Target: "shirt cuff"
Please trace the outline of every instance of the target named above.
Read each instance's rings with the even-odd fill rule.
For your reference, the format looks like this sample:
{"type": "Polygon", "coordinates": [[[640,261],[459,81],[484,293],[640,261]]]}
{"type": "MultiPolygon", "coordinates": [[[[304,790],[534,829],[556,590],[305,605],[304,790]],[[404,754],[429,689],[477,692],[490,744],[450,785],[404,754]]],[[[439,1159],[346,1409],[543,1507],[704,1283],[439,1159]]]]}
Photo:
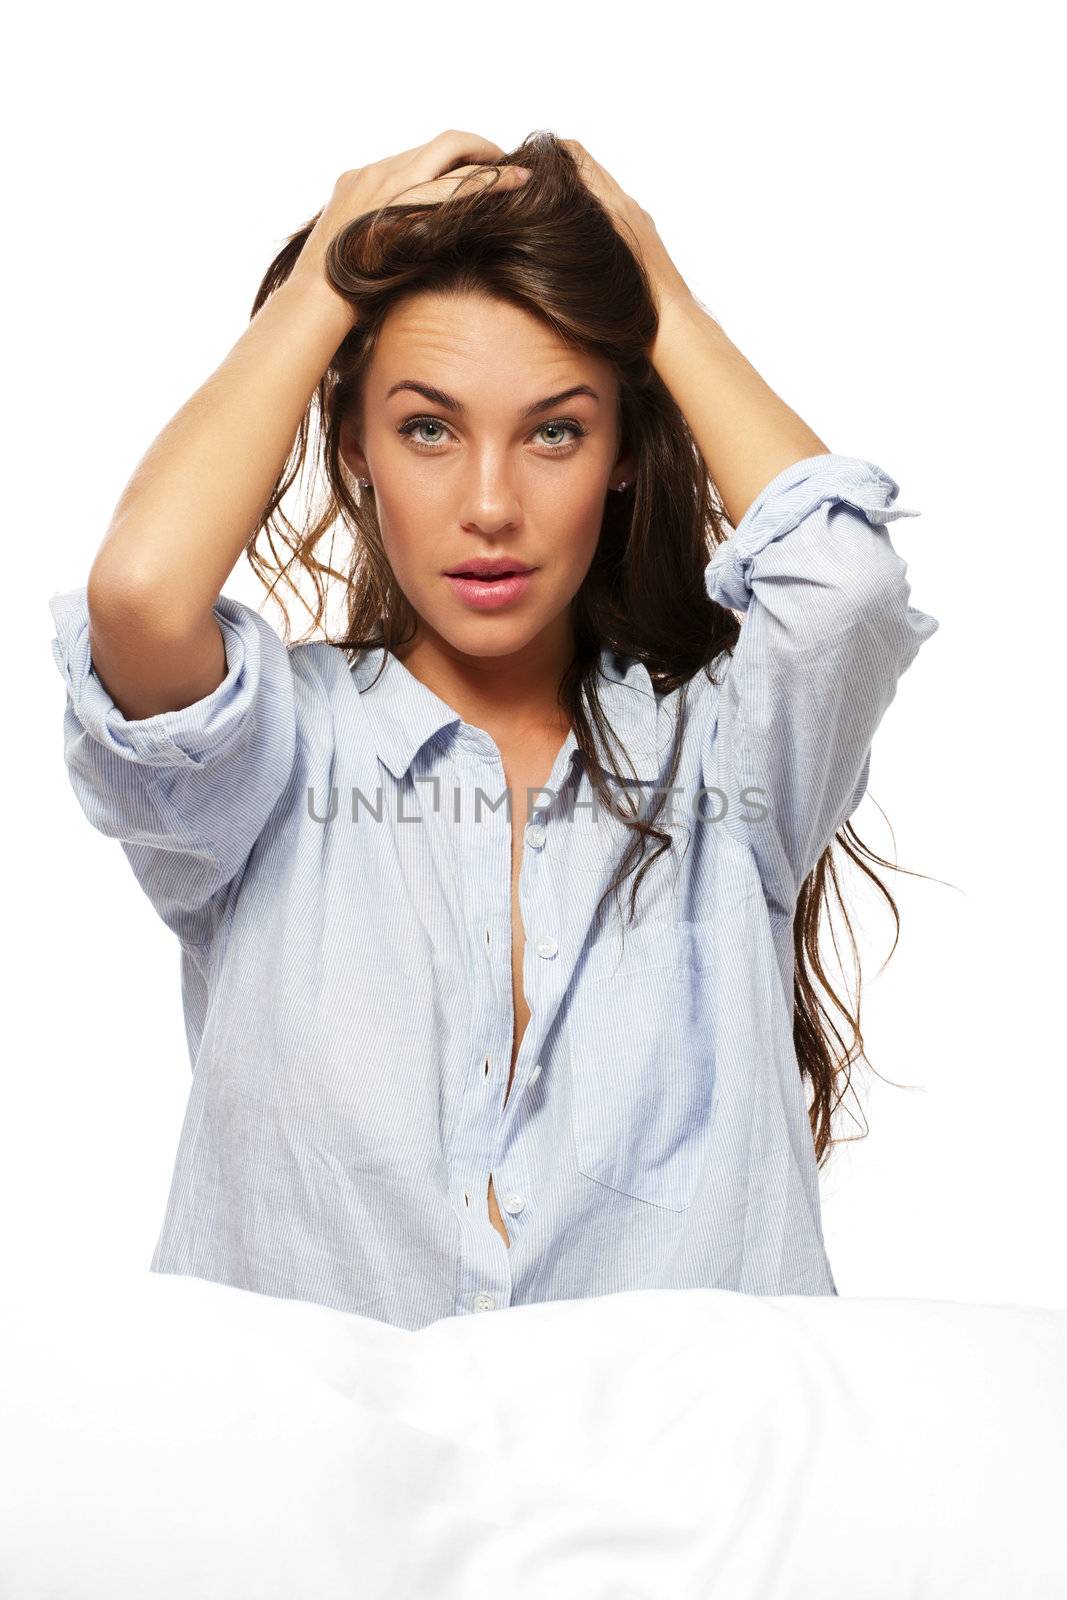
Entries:
{"type": "Polygon", "coordinates": [[[66,681],[69,702],[81,726],[90,737],[122,759],[159,767],[195,767],[228,748],[246,719],[260,670],[260,626],[267,626],[251,609],[221,594],[213,610],[224,637],[226,676],[211,694],[185,707],[138,719],[125,718],[95,672],[90,653],[87,587],[83,586],[50,596],[48,604],[57,632],[51,643],[55,665],[66,681]]]}
{"type": "Polygon", "coordinates": [[[772,479],[748,509],[734,533],[716,548],[705,568],[705,588],[710,598],[726,608],[747,611],[752,593],[750,570],[753,558],[771,542],[788,534],[825,500],[841,500],[863,512],[871,523],[884,524],[899,517],[918,516],[919,511],[895,505],[900,485],[872,461],[835,453],[823,453],[792,463],[772,479]]]}

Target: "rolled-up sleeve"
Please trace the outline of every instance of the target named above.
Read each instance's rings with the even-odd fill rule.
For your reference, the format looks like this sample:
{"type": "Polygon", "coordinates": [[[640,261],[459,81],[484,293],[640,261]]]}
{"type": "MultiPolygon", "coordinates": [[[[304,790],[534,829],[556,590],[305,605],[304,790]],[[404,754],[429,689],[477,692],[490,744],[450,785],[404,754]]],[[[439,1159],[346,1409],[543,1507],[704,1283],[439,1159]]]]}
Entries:
{"type": "Polygon", "coordinates": [[[705,758],[705,781],[735,793],[748,786],[767,816],[745,824],[769,903],[784,915],[792,913],[801,887],[836,833],[860,803],[868,780],[872,739],[904,672],[940,623],[911,604],[906,563],[893,547],[885,524],[919,512],[896,504],[900,486],[876,464],[831,452],[800,460],[778,474],[751,505],[733,534],[715,550],[705,570],[706,593],[722,606],[744,613],[738,642],[721,670],[717,717],[705,758]]]}
{"type": "Polygon", "coordinates": [[[133,720],[123,716],[94,670],[90,649],[87,592],[84,585],[48,599],[56,633],[52,641],[53,658],[65,681],[64,758],[74,793],[93,828],[120,841],[140,883],[162,918],[186,943],[202,944],[213,932],[222,895],[240,873],[292,774],[297,747],[294,684],[289,650],[267,622],[252,609],[222,594],[213,609],[224,639],[226,675],[213,693],[183,708],[133,720]]]}

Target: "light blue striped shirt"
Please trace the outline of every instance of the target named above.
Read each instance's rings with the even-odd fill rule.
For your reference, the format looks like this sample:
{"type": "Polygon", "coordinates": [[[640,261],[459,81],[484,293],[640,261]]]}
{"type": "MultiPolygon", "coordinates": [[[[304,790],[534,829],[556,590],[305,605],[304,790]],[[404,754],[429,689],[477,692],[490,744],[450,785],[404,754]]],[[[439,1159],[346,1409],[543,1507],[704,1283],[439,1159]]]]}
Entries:
{"type": "Polygon", "coordinates": [[[223,631],[228,673],[214,693],[184,709],[127,721],[91,667],[85,587],[51,596],[54,658],[66,681],[65,762],[78,800],[92,826],[119,840],[141,886],[178,941],[192,1084],[152,1271],[189,1274],[272,1295],[310,1300],[414,1330],[446,1315],[641,1288],[707,1287],[763,1294],[837,1294],[824,1246],[814,1145],[792,1037],[793,915],[799,887],[865,792],[871,742],[901,675],[939,623],[909,604],[910,585],[884,525],[902,515],[896,481],[866,460],[827,453],[794,463],[770,482],[705,568],[708,595],[744,614],[737,648],[674,693],[658,695],[643,664],[601,651],[602,698],[639,776],[629,791],[643,810],[663,777],[683,695],[687,720],[673,796],[660,818],[673,844],[646,875],[621,947],[616,914],[592,915],[629,834],[595,797],[571,731],[543,791],[510,797],[516,825],[525,827],[519,893],[526,939],[522,979],[531,1013],[507,1095],[514,1022],[511,976],[511,821],[499,748],[391,657],[373,687],[380,649],[356,657],[322,641],[287,647],[258,612],[222,594],[214,610],[223,631]],[[490,1223],[486,1198],[490,1172],[512,1245],[490,1223]]]}

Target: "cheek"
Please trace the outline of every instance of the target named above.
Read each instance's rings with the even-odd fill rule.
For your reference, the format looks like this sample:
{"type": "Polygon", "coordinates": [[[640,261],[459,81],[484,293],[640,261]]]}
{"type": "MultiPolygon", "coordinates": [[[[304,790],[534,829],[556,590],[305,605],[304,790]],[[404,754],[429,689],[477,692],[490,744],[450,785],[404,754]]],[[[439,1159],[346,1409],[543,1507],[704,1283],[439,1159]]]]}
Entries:
{"type": "Polygon", "coordinates": [[[592,564],[597,546],[599,529],[583,531],[581,536],[576,538],[566,555],[565,561],[566,581],[565,587],[568,591],[568,597],[574,594],[581,585],[592,564]]]}
{"type": "Polygon", "coordinates": [[[603,514],[603,493],[593,496],[576,516],[572,505],[564,536],[558,542],[555,553],[555,564],[562,577],[564,573],[572,591],[580,585],[593,560],[600,536],[603,514]]]}
{"type": "Polygon", "coordinates": [[[404,495],[384,497],[379,494],[377,505],[379,525],[384,552],[397,578],[406,589],[424,579],[428,568],[432,572],[440,563],[435,561],[436,553],[427,534],[428,527],[432,525],[426,515],[420,514],[420,507],[404,495]]]}
{"type": "Polygon", "coordinates": [[[417,557],[420,543],[427,537],[427,530],[441,524],[441,503],[429,473],[405,451],[386,448],[379,453],[384,458],[375,475],[375,504],[384,546],[391,558],[409,564],[417,557]]]}

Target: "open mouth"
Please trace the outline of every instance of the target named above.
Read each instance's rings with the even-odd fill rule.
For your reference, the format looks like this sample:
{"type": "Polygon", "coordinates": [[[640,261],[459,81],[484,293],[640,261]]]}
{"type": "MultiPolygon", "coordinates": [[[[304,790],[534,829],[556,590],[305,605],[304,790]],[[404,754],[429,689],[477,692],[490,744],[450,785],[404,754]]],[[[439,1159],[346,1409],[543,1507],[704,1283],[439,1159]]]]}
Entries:
{"type": "Polygon", "coordinates": [[[490,583],[517,576],[525,575],[525,570],[514,569],[490,574],[481,574],[469,572],[460,572],[449,574],[449,576],[458,577],[471,581],[490,583]]]}

